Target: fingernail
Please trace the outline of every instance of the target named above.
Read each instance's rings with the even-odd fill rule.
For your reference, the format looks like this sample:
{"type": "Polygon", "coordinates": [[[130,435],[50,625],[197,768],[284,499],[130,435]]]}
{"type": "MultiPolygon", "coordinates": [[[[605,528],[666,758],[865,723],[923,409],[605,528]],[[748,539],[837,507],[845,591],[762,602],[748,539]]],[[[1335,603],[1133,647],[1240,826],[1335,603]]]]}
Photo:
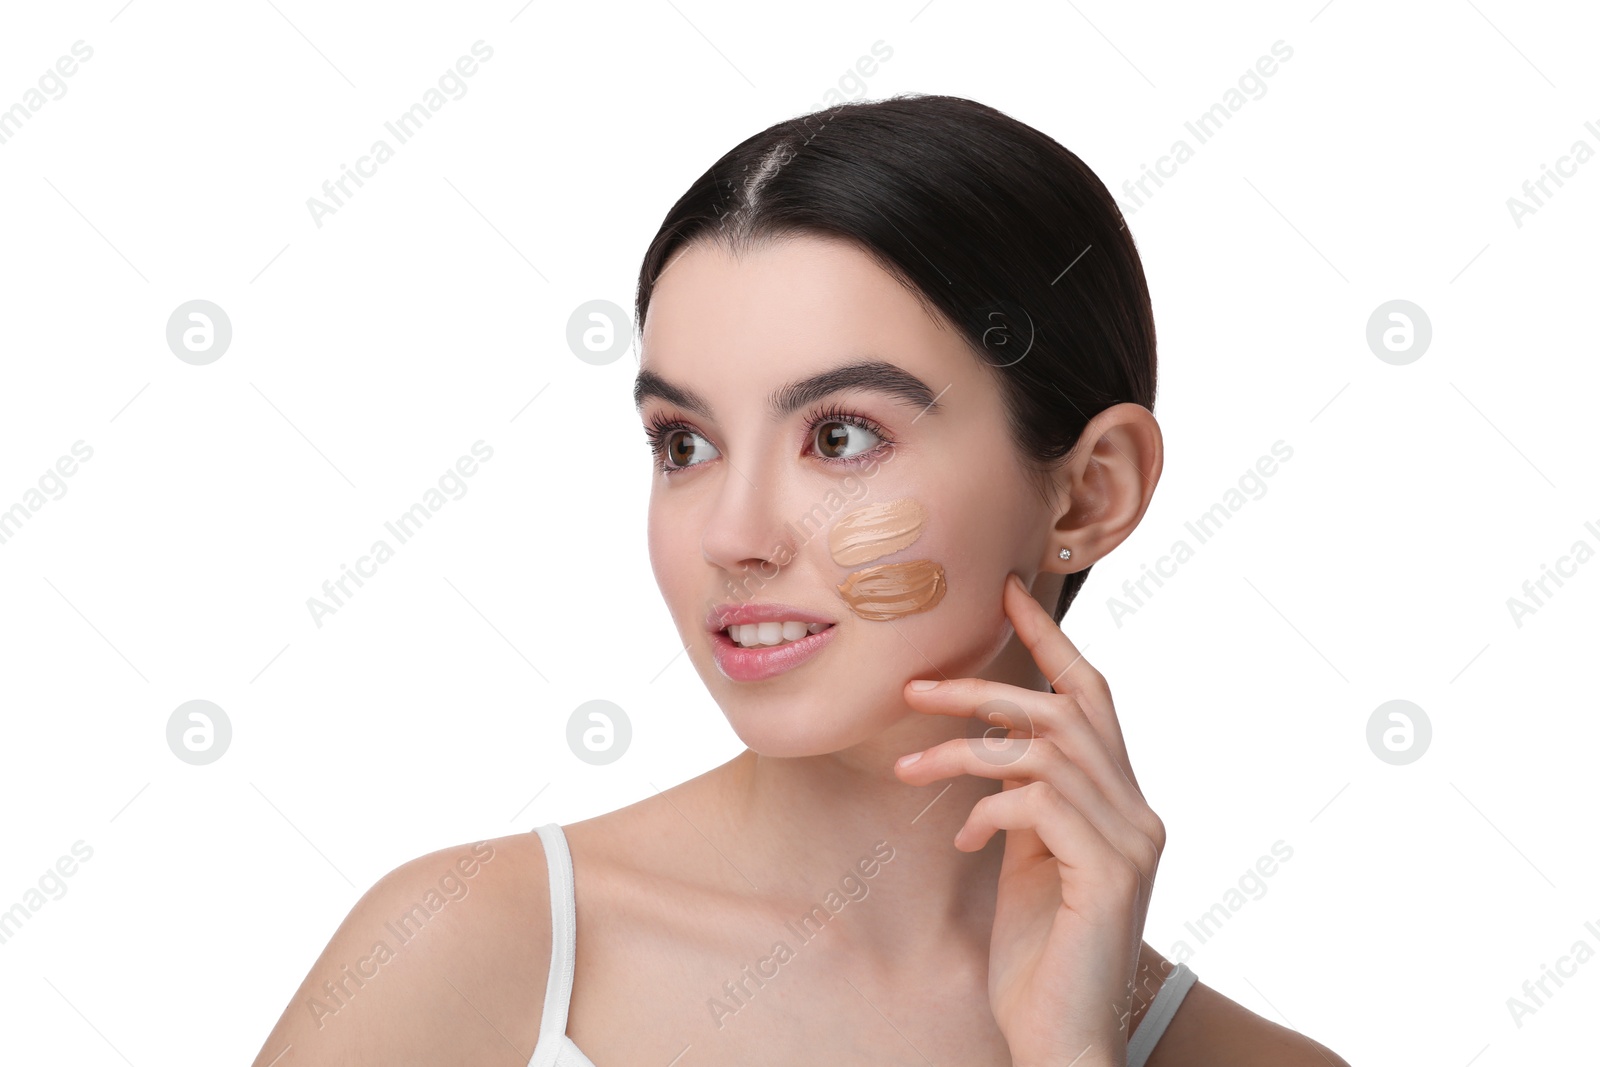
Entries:
{"type": "Polygon", "coordinates": [[[901,767],[905,767],[913,764],[920,759],[923,753],[919,751],[901,757],[897,762],[897,766],[901,767]]]}
{"type": "Polygon", "coordinates": [[[940,683],[930,680],[918,680],[910,683],[910,689],[914,691],[926,691],[936,688],[940,683]]]}

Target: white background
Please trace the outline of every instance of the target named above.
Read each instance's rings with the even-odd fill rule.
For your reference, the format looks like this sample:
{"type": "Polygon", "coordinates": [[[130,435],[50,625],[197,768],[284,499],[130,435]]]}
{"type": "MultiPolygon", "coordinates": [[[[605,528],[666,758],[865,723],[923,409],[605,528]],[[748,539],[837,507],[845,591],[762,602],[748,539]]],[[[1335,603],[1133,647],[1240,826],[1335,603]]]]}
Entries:
{"type": "Polygon", "coordinates": [[[1154,291],[1166,473],[1142,528],[1094,573],[1063,625],[1111,682],[1140,781],[1171,832],[1145,937],[1162,952],[1186,939],[1200,978],[1259,1013],[1316,1037],[1355,1064],[1515,1064],[1592,1058],[1600,959],[1586,964],[1518,1027],[1505,1002],[1581,939],[1600,952],[1600,870],[1592,847],[1597,728],[1593,675],[1600,563],[1591,560],[1518,626],[1506,602],[1581,539],[1600,550],[1593,436],[1598,159],[1584,165],[1518,227],[1506,201],[1600,125],[1592,8],[1475,2],[1183,5],[902,3],[774,7],[736,3],[339,5],[111,0],[84,5],[8,5],[0,19],[0,109],[18,103],[79,39],[94,53],[0,148],[0,509],[12,507],[81,439],[94,455],[0,547],[3,749],[0,910],[20,902],[77,840],[94,852],[0,949],[0,1059],[104,1064],[247,1062],[351,904],[385,872],[425,851],[610,811],[732,758],[741,748],[680,650],[645,557],[648,455],[630,397],[635,354],[593,367],[566,346],[568,316],[594,298],[629,307],[640,256],[672,201],[719,155],[752,132],[840,96],[938,92],[974,97],[1044,130],[1080,155],[1122,200],[1154,291]],[[319,628],[305,605],[481,438],[495,453],[428,525],[319,628]],[[1106,604],[1281,439],[1294,450],[1266,487],[1120,627],[1106,604]],[[320,228],[305,206],[481,38],[494,56],[320,228]],[[1282,39],[1294,55],[1141,207],[1121,191],[1282,39]],[[166,345],[167,317],[192,298],[217,302],[232,320],[232,346],[207,367],[180,362],[166,345]],[[633,746],[608,767],[581,763],[564,741],[572,709],[601,697],[627,710],[633,746]],[[1408,366],[1378,360],[1364,337],[1373,309],[1394,298],[1416,302],[1432,321],[1431,347],[1408,366]],[[223,759],[191,767],[167,748],[167,718],[188,699],[215,701],[234,730],[223,759]],[[1393,767],[1368,750],[1367,719],[1391,698],[1423,707],[1434,735],[1422,759],[1393,767]],[[1185,931],[1281,838],[1294,856],[1203,946],[1185,931]],[[846,74],[880,40],[893,51],[869,79],[846,74]]]}

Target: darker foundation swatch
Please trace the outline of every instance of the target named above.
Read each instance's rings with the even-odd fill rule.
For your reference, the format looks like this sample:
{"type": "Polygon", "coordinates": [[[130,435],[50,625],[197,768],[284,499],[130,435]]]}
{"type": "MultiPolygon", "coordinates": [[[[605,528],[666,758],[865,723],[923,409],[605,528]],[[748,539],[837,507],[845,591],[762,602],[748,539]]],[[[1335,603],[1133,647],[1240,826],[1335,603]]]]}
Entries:
{"type": "Polygon", "coordinates": [[[929,610],[938,604],[947,589],[943,566],[928,560],[914,560],[867,568],[851,574],[837,591],[857,617],[873,621],[886,621],[929,610]]]}

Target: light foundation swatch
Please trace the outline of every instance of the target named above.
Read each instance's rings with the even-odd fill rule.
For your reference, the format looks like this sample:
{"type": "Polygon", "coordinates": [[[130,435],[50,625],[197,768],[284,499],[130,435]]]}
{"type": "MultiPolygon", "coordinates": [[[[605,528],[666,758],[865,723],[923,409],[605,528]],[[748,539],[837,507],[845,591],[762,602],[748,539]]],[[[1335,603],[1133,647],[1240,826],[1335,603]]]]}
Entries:
{"type": "Polygon", "coordinates": [[[848,514],[833,526],[829,535],[829,545],[833,560],[841,566],[856,566],[907,547],[919,537],[926,520],[926,512],[917,501],[907,498],[862,507],[848,514]]]}

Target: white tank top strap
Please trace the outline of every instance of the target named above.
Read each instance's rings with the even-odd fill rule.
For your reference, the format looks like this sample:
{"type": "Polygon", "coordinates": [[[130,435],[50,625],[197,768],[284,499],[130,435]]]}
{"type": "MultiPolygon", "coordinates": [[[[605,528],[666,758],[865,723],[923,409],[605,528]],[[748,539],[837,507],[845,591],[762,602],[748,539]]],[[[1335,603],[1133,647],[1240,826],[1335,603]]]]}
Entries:
{"type": "Polygon", "coordinates": [[[543,845],[549,871],[550,905],[552,924],[552,951],[537,1045],[529,1067],[551,1067],[558,1062],[558,1052],[565,1036],[575,967],[576,929],[574,878],[570,851],[562,827],[557,822],[535,828],[543,845]]]}
{"type": "Polygon", "coordinates": [[[1128,1042],[1127,1067],[1143,1067],[1187,993],[1197,979],[1197,974],[1180,961],[1173,972],[1167,976],[1128,1042]]]}

